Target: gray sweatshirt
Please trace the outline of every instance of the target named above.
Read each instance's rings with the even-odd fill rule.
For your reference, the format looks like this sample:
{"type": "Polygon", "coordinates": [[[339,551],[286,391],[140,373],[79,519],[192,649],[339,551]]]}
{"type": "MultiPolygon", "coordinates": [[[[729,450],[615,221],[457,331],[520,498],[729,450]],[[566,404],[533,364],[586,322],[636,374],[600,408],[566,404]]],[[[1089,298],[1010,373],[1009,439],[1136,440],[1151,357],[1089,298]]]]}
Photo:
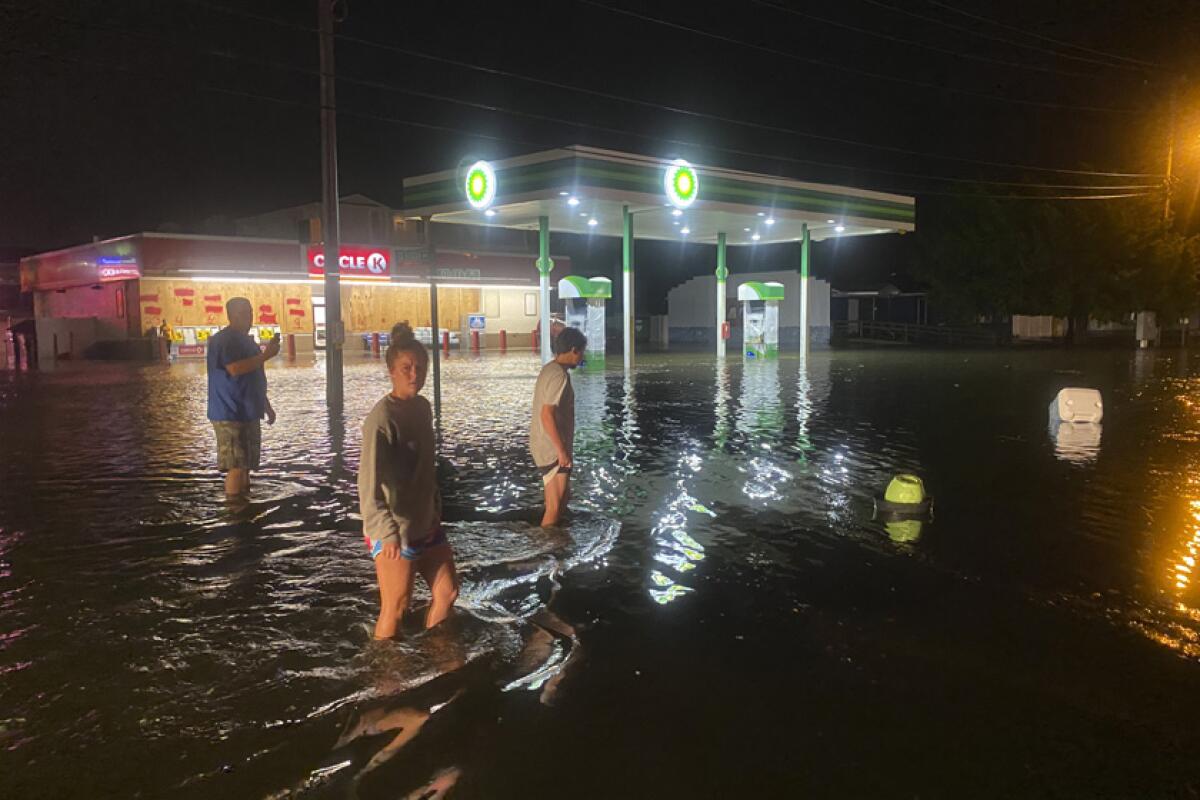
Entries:
{"type": "Polygon", "coordinates": [[[428,400],[420,396],[402,401],[389,394],[378,402],[364,420],[360,467],[358,477],[358,491],[365,535],[373,541],[382,541],[395,536],[402,548],[428,538],[441,514],[441,499],[436,480],[435,447],[432,413],[428,400]]]}

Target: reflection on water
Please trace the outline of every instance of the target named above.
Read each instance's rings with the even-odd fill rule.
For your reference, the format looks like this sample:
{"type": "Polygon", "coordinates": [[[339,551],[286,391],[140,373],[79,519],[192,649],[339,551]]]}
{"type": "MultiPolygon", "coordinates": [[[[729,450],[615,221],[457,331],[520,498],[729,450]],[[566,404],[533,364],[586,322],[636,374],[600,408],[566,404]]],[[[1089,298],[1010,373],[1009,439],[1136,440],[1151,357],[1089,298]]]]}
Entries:
{"type": "Polygon", "coordinates": [[[910,520],[890,520],[885,522],[884,526],[891,540],[899,544],[914,543],[920,539],[924,524],[923,520],[908,519],[910,520]]]}
{"type": "MultiPolygon", "coordinates": [[[[829,353],[748,363],[702,356],[645,356],[634,371],[576,371],[577,431],[572,522],[558,533],[531,526],[542,491],[526,447],[536,356],[446,359],[442,483],[463,585],[454,625],[374,647],[367,636],[376,601],[372,568],[362,549],[355,488],[360,420],[388,386],[381,361],[349,364],[345,416],[326,413],[319,365],[274,366],[269,377],[280,421],[264,433],[264,464],[247,507],[226,509],[213,459],[200,366],[75,365],[47,373],[0,374],[0,795],[71,795],[71,775],[96,763],[95,796],[284,796],[304,792],[391,798],[441,781],[468,797],[506,796],[478,783],[480,753],[528,735],[588,701],[574,687],[593,679],[609,705],[708,692],[713,673],[672,671],[672,685],[642,692],[630,664],[612,665],[627,625],[709,632],[726,613],[732,629],[759,632],[765,644],[755,657],[720,662],[730,685],[755,686],[772,660],[793,663],[790,642],[804,642],[808,670],[828,651],[836,664],[815,683],[843,681],[850,715],[888,703],[890,667],[872,673],[869,658],[840,662],[852,630],[866,653],[916,661],[907,682],[933,664],[957,686],[973,685],[978,658],[950,648],[963,638],[1006,652],[1013,632],[976,623],[1002,610],[1039,629],[1027,607],[1049,606],[1105,626],[1100,634],[1080,623],[1072,654],[1113,647],[1112,627],[1133,626],[1140,646],[1200,660],[1200,597],[1194,577],[1200,544],[1199,379],[1187,356],[1099,353],[829,353]],[[1046,435],[1045,408],[1065,375],[1094,382],[1109,401],[1102,445],[1080,426],[1046,435]],[[950,612],[904,639],[892,620],[940,593],[946,576],[987,598],[963,609],[970,635],[936,639],[950,612]],[[897,471],[921,473],[939,502],[937,521],[875,521],[872,500],[897,471]],[[776,611],[809,622],[802,630],[763,616],[776,611]],[[901,567],[914,591],[893,602],[901,567]]],[[[673,654],[644,631],[633,664],[650,671],[673,654]]],[[[660,739],[636,725],[611,739],[649,753],[660,739]]],[[[621,759],[619,746],[586,739],[596,765],[621,759]]],[[[772,714],[747,701],[746,728],[771,727],[772,714]]],[[[831,715],[824,731],[846,725],[831,715]]]]}
{"type": "Polygon", "coordinates": [[[1054,445],[1056,457],[1063,461],[1081,464],[1093,463],[1099,455],[1103,424],[1091,423],[1077,423],[1051,419],[1049,427],[1049,433],[1054,445]]]}

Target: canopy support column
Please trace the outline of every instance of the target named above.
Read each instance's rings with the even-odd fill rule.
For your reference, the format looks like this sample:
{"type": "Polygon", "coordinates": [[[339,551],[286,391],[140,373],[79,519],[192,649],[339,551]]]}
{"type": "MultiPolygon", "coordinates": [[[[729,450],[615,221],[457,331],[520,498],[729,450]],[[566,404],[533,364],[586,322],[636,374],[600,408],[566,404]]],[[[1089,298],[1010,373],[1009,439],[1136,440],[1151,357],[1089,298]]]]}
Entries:
{"type": "Polygon", "coordinates": [[[551,344],[550,315],[550,275],[553,265],[549,252],[550,225],[548,216],[539,216],[539,256],[536,263],[540,274],[540,340],[542,363],[548,363],[553,357],[551,344]]]}
{"type": "Polygon", "coordinates": [[[423,222],[422,230],[425,253],[428,260],[428,277],[430,285],[430,308],[431,332],[430,341],[431,349],[435,429],[440,443],[442,427],[441,366],[441,340],[438,309],[438,291],[436,269],[436,258],[434,254],[432,234],[432,214],[422,218],[423,222]]]}
{"type": "Polygon", "coordinates": [[[718,233],[717,242],[716,297],[716,327],[717,345],[716,350],[718,358],[724,358],[726,354],[726,341],[723,336],[723,332],[726,321],[726,282],[728,275],[728,270],[726,260],[726,233],[718,233]]]}
{"type": "Polygon", "coordinates": [[[622,219],[623,313],[623,332],[624,366],[627,371],[633,366],[634,348],[635,320],[633,310],[633,216],[628,206],[623,206],[622,219]]]}
{"type": "Polygon", "coordinates": [[[807,223],[802,223],[802,237],[800,253],[800,354],[807,354],[809,350],[809,312],[808,303],[810,252],[810,233],[807,223]]]}

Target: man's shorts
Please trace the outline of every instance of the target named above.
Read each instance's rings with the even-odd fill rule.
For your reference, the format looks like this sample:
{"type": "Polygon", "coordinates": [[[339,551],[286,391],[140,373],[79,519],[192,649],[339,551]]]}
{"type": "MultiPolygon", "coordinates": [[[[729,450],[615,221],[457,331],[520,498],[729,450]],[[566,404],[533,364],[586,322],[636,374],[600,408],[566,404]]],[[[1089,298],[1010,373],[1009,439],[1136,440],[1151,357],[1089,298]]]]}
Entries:
{"type": "Polygon", "coordinates": [[[261,422],[212,421],[216,435],[219,469],[224,472],[234,468],[247,469],[257,469],[260,463],[261,445],[261,422]]]}
{"type": "Polygon", "coordinates": [[[557,475],[562,474],[569,477],[571,471],[571,467],[563,468],[556,462],[546,466],[539,466],[538,468],[541,473],[544,485],[548,485],[557,475]]]}
{"type": "MultiPolygon", "coordinates": [[[[439,523],[427,538],[403,548],[401,552],[401,557],[409,561],[418,560],[426,551],[448,542],[443,527],[439,523]]],[[[383,552],[383,541],[372,540],[369,536],[364,536],[364,541],[371,558],[375,559],[383,552]]]]}

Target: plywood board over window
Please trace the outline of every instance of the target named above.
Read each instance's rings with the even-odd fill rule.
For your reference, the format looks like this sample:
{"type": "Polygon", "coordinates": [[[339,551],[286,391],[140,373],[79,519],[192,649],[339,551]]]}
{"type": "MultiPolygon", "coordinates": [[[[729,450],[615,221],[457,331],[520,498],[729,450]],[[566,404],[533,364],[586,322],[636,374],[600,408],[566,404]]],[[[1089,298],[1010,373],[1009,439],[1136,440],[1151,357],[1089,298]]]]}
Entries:
{"type": "Polygon", "coordinates": [[[501,316],[500,309],[500,299],[499,292],[495,290],[483,291],[483,300],[484,314],[490,318],[497,318],[501,316]]]}
{"type": "Polygon", "coordinates": [[[164,321],[175,327],[209,326],[224,327],[228,322],[224,305],[233,297],[246,297],[254,309],[254,323],[261,325],[278,325],[283,333],[311,333],[313,329],[311,287],[301,284],[269,284],[226,282],[201,282],[171,279],[141,279],[138,298],[143,328],[156,327],[164,321]]]}
{"type": "MultiPolygon", "coordinates": [[[[388,332],[397,322],[406,322],[415,327],[429,327],[431,323],[430,304],[430,290],[426,288],[342,284],[342,313],[349,333],[388,332]]],[[[444,328],[457,330],[461,328],[467,314],[477,312],[480,299],[480,290],[469,288],[439,288],[439,325],[444,328]]]]}

